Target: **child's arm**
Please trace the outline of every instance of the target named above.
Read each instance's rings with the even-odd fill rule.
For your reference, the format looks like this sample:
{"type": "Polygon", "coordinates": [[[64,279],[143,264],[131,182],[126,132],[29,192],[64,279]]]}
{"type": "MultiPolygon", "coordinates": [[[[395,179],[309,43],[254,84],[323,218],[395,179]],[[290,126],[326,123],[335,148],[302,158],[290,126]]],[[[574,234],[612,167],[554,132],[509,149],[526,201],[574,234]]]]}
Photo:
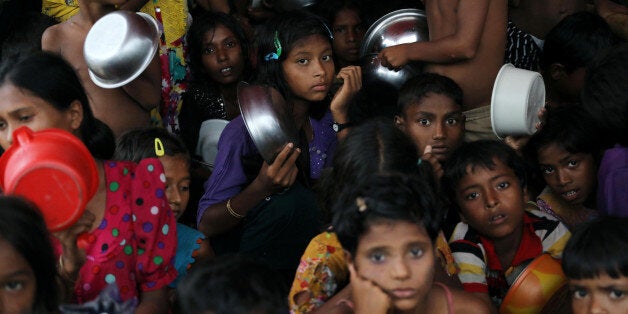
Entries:
{"type": "Polygon", "coordinates": [[[392,305],[389,296],[379,287],[371,281],[363,278],[357,273],[353,264],[349,264],[351,293],[354,304],[354,313],[359,314],[363,313],[376,314],[380,313],[384,314],[388,312],[392,305]]]}
{"type": "Polygon", "coordinates": [[[131,98],[145,110],[149,111],[158,106],[161,100],[161,77],[160,60],[159,55],[156,54],[149,65],[139,77],[122,87],[126,94],[131,98]]]}
{"type": "MultiPolygon", "coordinates": [[[[335,94],[331,102],[330,108],[334,121],[341,124],[348,123],[348,114],[349,104],[362,87],[362,78],[361,67],[357,66],[349,66],[341,69],[336,77],[343,80],[343,84],[335,94]]],[[[347,134],[346,129],[339,132],[338,133],[339,140],[347,134]]]]}
{"type": "MultiPolygon", "coordinates": [[[[489,0],[478,0],[474,1],[460,1],[457,8],[455,32],[450,35],[433,40],[399,45],[385,48],[378,54],[382,65],[392,69],[398,69],[411,61],[434,63],[451,63],[470,59],[474,58],[481,40],[484,29],[488,27],[485,23],[489,7],[489,0]]],[[[440,12],[434,9],[435,12],[430,12],[428,7],[428,18],[431,17],[438,19],[440,12]]],[[[441,21],[443,24],[447,21],[441,21]]]]}

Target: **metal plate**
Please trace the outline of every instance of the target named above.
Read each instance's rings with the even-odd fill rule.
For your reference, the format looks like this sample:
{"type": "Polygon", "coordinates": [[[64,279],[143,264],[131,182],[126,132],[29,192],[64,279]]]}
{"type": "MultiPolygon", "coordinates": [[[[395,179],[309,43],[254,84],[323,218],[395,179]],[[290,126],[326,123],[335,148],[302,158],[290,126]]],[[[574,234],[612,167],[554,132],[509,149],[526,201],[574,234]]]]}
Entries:
{"type": "Polygon", "coordinates": [[[272,163],[278,154],[286,144],[291,143],[298,145],[298,132],[292,116],[291,112],[281,94],[274,88],[264,85],[255,85],[242,82],[238,86],[238,101],[241,113],[247,129],[253,141],[262,157],[268,164],[272,163]]]}
{"type": "Polygon", "coordinates": [[[427,24],[427,19],[424,11],[416,9],[401,9],[387,14],[376,21],[366,32],[360,51],[360,56],[363,57],[371,53],[378,53],[384,48],[401,44],[410,43],[429,40],[429,36],[427,24]]]}

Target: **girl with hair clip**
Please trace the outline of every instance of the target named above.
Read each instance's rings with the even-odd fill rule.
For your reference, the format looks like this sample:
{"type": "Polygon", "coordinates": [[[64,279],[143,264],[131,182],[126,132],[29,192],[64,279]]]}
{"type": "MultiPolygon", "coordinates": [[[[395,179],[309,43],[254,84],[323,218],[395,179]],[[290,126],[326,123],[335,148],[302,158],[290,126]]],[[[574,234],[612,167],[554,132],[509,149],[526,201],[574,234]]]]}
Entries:
{"type": "MultiPolygon", "coordinates": [[[[154,127],[133,130],[125,133],[118,139],[114,156],[114,160],[129,160],[137,163],[146,158],[158,158],[164,168],[165,182],[165,194],[176,220],[180,221],[186,210],[190,197],[190,187],[191,183],[190,166],[191,162],[188,150],[179,137],[162,128],[154,127]]],[[[175,289],[178,282],[187,275],[189,268],[201,261],[213,257],[214,253],[205,237],[201,232],[178,221],[177,225],[177,250],[174,264],[178,274],[178,278],[168,286],[175,289]]]]}
{"type": "Polygon", "coordinates": [[[241,117],[237,117],[226,126],[220,138],[214,171],[205,186],[205,193],[200,202],[197,220],[199,229],[212,238],[212,246],[218,254],[236,251],[258,257],[269,262],[273,268],[282,272],[287,282],[291,282],[300,256],[310,239],[319,232],[320,213],[310,187],[313,181],[319,178],[321,171],[331,160],[337,139],[332,128],[332,115],[339,122],[345,122],[347,104],[361,87],[361,73],[359,67],[347,67],[335,75],[330,31],[321,18],[303,11],[292,11],[271,20],[260,30],[258,52],[258,75],[257,82],[277,89],[285,99],[300,135],[298,143],[287,143],[272,164],[262,162],[241,117]],[[325,103],[334,77],[343,79],[344,83],[332,98],[329,112],[325,103]]]}
{"type": "MultiPolygon", "coordinates": [[[[393,125],[392,121],[382,118],[375,118],[351,129],[348,135],[339,145],[335,155],[332,167],[324,173],[317,187],[319,202],[327,215],[331,216],[331,206],[339,197],[343,188],[356,185],[367,180],[375,174],[400,173],[411,173],[418,176],[433,188],[435,184],[430,164],[417,162],[419,155],[416,146],[407,135],[393,125]]],[[[291,312],[298,313],[317,311],[327,313],[333,310],[335,304],[325,304],[333,295],[335,300],[346,296],[351,292],[344,288],[348,282],[349,272],[346,266],[343,251],[332,226],[311,240],[302,257],[293,282],[289,297],[291,312]]],[[[444,235],[437,238],[439,265],[436,270],[436,280],[453,287],[461,287],[455,269],[444,235]]]]}
{"type": "Polygon", "coordinates": [[[42,216],[33,205],[20,198],[8,196],[0,196],[0,313],[32,313],[37,314],[56,313],[59,300],[54,252],[50,241],[50,237],[42,216]]]}
{"type": "Polygon", "coordinates": [[[26,126],[36,131],[48,128],[58,128],[72,133],[81,138],[97,162],[99,185],[96,193],[86,206],[84,213],[75,224],[66,230],[54,233],[53,244],[59,259],[58,270],[69,290],[67,302],[84,303],[97,297],[107,284],[116,284],[120,293],[121,301],[140,299],[135,313],[167,313],[166,285],[176,278],[177,273],[172,264],[176,246],[175,220],[164,196],[163,168],[157,159],[146,159],[139,163],[103,161],[112,157],[115,144],[111,130],[93,116],[84,90],[73,68],[62,57],[49,53],[37,53],[17,62],[9,62],[0,71],[0,145],[6,149],[12,144],[12,133],[17,127],[26,126]],[[86,232],[86,241],[78,248],[77,236],[86,232]]]}
{"type": "Polygon", "coordinates": [[[347,186],[334,204],[334,212],[333,225],[345,253],[350,274],[351,295],[346,313],[491,313],[490,305],[477,297],[458,289],[451,289],[446,285],[434,281],[436,254],[436,242],[442,220],[442,207],[432,187],[418,177],[397,174],[375,176],[362,182],[357,186],[347,186]]]}
{"type": "Polygon", "coordinates": [[[541,211],[548,213],[567,226],[570,230],[574,230],[577,226],[598,216],[595,206],[597,180],[596,175],[601,153],[601,149],[595,135],[594,128],[583,109],[577,106],[567,107],[551,108],[545,116],[545,121],[543,127],[531,137],[524,149],[525,154],[530,162],[534,165],[534,169],[543,180],[546,186],[536,198],[536,202],[541,211]]]}
{"type": "Polygon", "coordinates": [[[201,125],[205,120],[216,119],[231,120],[240,114],[237,99],[237,87],[238,83],[249,79],[252,73],[249,41],[242,28],[232,16],[222,13],[207,12],[195,19],[187,35],[190,59],[189,63],[193,79],[184,95],[180,116],[181,137],[185,142],[190,152],[196,151],[201,125]]]}

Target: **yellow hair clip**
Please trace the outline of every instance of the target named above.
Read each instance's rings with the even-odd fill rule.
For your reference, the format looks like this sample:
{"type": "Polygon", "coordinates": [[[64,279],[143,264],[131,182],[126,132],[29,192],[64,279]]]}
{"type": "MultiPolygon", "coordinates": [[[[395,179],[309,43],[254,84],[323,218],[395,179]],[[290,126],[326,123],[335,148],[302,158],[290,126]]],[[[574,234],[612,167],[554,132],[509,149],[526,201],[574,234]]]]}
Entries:
{"type": "Polygon", "coordinates": [[[163,145],[163,144],[160,139],[161,138],[155,138],[154,143],[156,156],[160,157],[163,156],[164,156],[165,152],[163,145]]]}

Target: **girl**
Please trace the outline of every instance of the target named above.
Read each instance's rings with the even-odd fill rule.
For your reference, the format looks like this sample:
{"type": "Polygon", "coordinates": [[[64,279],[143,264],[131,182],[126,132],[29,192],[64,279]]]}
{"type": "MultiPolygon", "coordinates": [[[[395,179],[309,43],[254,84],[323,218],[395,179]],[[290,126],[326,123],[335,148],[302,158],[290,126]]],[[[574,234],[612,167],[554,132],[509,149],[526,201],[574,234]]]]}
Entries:
{"type": "MultiPolygon", "coordinates": [[[[181,218],[187,207],[190,196],[191,175],[189,170],[190,164],[190,156],[185,146],[179,138],[162,128],[151,127],[133,130],[124,134],[118,139],[114,159],[119,160],[129,160],[137,163],[146,158],[158,158],[164,169],[166,184],[165,192],[168,202],[177,221],[181,218]]],[[[189,268],[198,260],[203,260],[213,256],[213,252],[205,236],[197,230],[189,227],[182,223],[177,223],[177,250],[175,260],[175,267],[178,273],[177,280],[171,283],[170,287],[175,288],[178,281],[186,275],[189,268]]]]}
{"type": "Polygon", "coordinates": [[[595,134],[586,114],[579,106],[561,108],[555,108],[547,112],[545,125],[536,133],[532,136],[525,149],[526,154],[547,186],[537,198],[537,204],[541,210],[550,214],[566,225],[571,231],[579,225],[597,216],[597,212],[591,208],[595,208],[595,195],[597,167],[601,149],[598,145],[595,134]]]}
{"type": "Polygon", "coordinates": [[[441,220],[441,208],[436,196],[431,187],[422,180],[412,176],[395,175],[375,176],[357,186],[344,189],[341,196],[334,206],[334,215],[333,224],[341,244],[346,253],[350,276],[351,296],[354,313],[490,313],[490,305],[468,293],[458,290],[451,290],[445,285],[434,282],[435,256],[435,240],[439,231],[441,220]]]}
{"type": "MultiPolygon", "coordinates": [[[[284,97],[300,134],[300,143],[287,143],[272,164],[257,162],[258,150],[253,144],[241,117],[232,120],[225,128],[220,138],[214,171],[205,186],[205,194],[201,199],[197,218],[199,230],[211,237],[221,236],[212,240],[212,245],[218,254],[231,251],[238,251],[260,257],[285,274],[286,282],[291,282],[300,255],[310,239],[319,232],[317,221],[319,214],[312,191],[307,187],[320,176],[321,169],[328,164],[336,143],[336,135],[332,129],[332,115],[321,102],[327,97],[334,76],[334,63],[332,59],[331,35],[323,20],[312,14],[300,11],[294,11],[273,19],[260,31],[258,59],[259,72],[258,82],[276,88],[284,97]],[[317,108],[322,117],[314,115],[317,108]]],[[[361,78],[359,66],[342,69],[337,76],[345,81],[331,101],[331,111],[336,122],[346,122],[346,109],[349,101],[360,88],[361,78]]]]}
{"type": "Polygon", "coordinates": [[[57,311],[59,288],[56,281],[55,259],[52,246],[49,240],[50,236],[46,228],[43,218],[36,208],[27,202],[19,198],[0,195],[0,313],[12,314],[17,313],[53,313],[57,311]]]}
{"type": "Polygon", "coordinates": [[[317,4],[318,14],[327,20],[331,27],[334,38],[333,43],[334,61],[337,69],[351,65],[359,65],[360,49],[362,41],[367,29],[366,17],[359,3],[353,0],[326,0],[317,4]]]}
{"type": "MultiPolygon", "coordinates": [[[[356,185],[370,178],[373,174],[394,173],[412,173],[423,177],[422,179],[434,186],[431,167],[428,162],[417,166],[418,154],[416,146],[407,135],[393,125],[392,121],[384,118],[378,118],[366,122],[352,129],[346,137],[339,145],[335,155],[332,168],[323,175],[318,185],[319,201],[322,205],[326,214],[330,214],[332,205],[338,198],[343,187],[356,185]]],[[[293,282],[289,298],[292,313],[303,313],[319,309],[321,313],[326,313],[330,307],[323,304],[334,295],[347,294],[341,291],[348,281],[349,272],[346,266],[343,251],[333,228],[329,229],[312,239],[302,257],[293,282]]],[[[436,271],[436,280],[451,286],[461,287],[455,272],[447,274],[446,269],[453,266],[453,256],[447,255],[448,249],[444,236],[438,241],[439,257],[443,267],[438,265],[436,271]]]]}
{"type": "Polygon", "coordinates": [[[563,253],[562,267],[568,279],[572,300],[572,309],[574,314],[605,313],[625,313],[628,308],[628,260],[625,252],[628,247],[628,218],[622,218],[609,216],[590,222],[577,229],[567,243],[563,253]]]}
{"type": "Polygon", "coordinates": [[[180,118],[181,126],[181,136],[184,140],[190,152],[195,152],[199,138],[199,132],[203,121],[210,119],[216,119],[231,120],[240,114],[237,99],[237,87],[238,83],[249,78],[251,74],[251,67],[248,41],[242,28],[234,18],[224,13],[213,13],[209,12],[194,20],[187,36],[190,49],[190,65],[193,76],[193,80],[183,98],[180,118]]]}
{"type": "Polygon", "coordinates": [[[139,298],[137,313],[161,313],[167,311],[166,287],[176,276],[176,270],[171,266],[176,246],[176,233],[174,217],[165,200],[162,167],[157,159],[142,160],[139,165],[129,162],[113,162],[100,160],[112,156],[114,145],[113,136],[110,129],[93,117],[86,95],[76,74],[71,66],[59,56],[48,53],[38,53],[17,62],[9,62],[0,72],[0,145],[6,149],[12,144],[11,134],[17,127],[26,126],[36,131],[47,128],[59,128],[73,133],[81,138],[98,162],[99,186],[95,195],[89,202],[82,217],[71,228],[54,234],[58,240],[54,243],[59,259],[59,273],[72,290],[70,303],[83,303],[95,298],[106,285],[115,282],[120,290],[122,301],[139,298]],[[88,240],[84,248],[77,247],[77,235],[88,232],[88,240]]]}

